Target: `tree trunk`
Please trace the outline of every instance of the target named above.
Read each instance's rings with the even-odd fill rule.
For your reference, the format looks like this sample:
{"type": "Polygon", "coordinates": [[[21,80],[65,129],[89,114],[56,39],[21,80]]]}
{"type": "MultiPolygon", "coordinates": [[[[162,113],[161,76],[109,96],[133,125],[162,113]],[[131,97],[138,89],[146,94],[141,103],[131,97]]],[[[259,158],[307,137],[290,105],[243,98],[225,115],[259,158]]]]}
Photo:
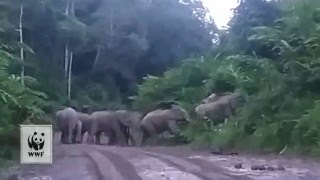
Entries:
{"type": "Polygon", "coordinates": [[[65,47],[65,51],[64,66],[65,77],[67,80],[68,75],[68,71],[69,57],[69,50],[68,45],[67,43],[65,47]]]}
{"type": "MultiPolygon", "coordinates": [[[[70,56],[68,60],[69,64],[68,75],[68,100],[72,99],[71,98],[71,84],[72,76],[71,78],[72,74],[72,67],[73,57],[73,53],[74,52],[70,51],[70,55],[68,56],[70,56]]],[[[68,10],[67,12],[68,14],[66,15],[69,15],[69,12],[70,11],[71,16],[74,16],[74,2],[75,1],[71,0],[71,5],[70,10],[68,10]]],[[[69,5],[66,7],[69,9],[69,5]]]]}
{"type": "MultiPolygon", "coordinates": [[[[69,51],[68,42],[66,42],[65,49],[64,65],[65,78],[67,79],[68,77],[68,72],[69,56],[69,51]]],[[[69,16],[69,0],[66,0],[66,4],[65,15],[68,16],[69,16]]]]}
{"type": "MultiPolygon", "coordinates": [[[[19,17],[19,34],[20,34],[20,42],[22,44],[23,43],[23,30],[22,31],[23,9],[25,9],[23,8],[23,1],[21,1],[21,5],[20,5],[20,17],[19,17]]],[[[24,64],[22,64],[22,69],[21,69],[21,83],[22,83],[22,85],[24,86],[25,67],[24,67],[24,64]]],[[[20,57],[22,61],[22,63],[24,63],[24,52],[22,47],[20,47],[20,57]]]]}
{"type": "Polygon", "coordinates": [[[71,98],[71,84],[72,76],[71,78],[72,74],[72,64],[73,58],[73,54],[71,51],[70,56],[69,64],[68,77],[68,100],[72,99],[71,98]]]}

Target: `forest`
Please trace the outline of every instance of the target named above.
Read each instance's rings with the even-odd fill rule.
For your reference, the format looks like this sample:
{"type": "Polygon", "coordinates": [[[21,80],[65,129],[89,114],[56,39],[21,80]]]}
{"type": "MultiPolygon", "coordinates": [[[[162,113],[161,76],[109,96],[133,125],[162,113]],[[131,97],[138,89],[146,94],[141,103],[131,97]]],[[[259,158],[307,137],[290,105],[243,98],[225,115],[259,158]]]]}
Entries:
{"type": "Polygon", "coordinates": [[[0,146],[0,157],[14,158],[13,149],[19,148],[19,124],[50,123],[54,112],[62,106],[75,105],[83,105],[115,109],[128,108],[146,112],[164,101],[177,101],[192,114],[195,105],[210,93],[239,90],[247,95],[247,101],[227,123],[217,126],[205,121],[198,120],[186,126],[177,140],[207,147],[213,146],[279,152],[286,146],[290,152],[320,155],[320,45],[320,0],[242,0],[234,10],[233,15],[226,29],[218,29],[200,0],[35,0],[1,0],[0,5],[0,146]]]}

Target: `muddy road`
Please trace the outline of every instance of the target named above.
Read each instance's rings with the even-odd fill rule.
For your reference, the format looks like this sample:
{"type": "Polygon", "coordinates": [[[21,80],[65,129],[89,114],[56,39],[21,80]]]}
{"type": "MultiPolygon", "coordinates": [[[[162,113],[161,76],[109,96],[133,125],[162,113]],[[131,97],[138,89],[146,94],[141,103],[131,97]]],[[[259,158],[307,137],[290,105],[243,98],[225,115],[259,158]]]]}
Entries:
{"type": "Polygon", "coordinates": [[[75,145],[63,145],[55,143],[53,150],[53,164],[49,165],[22,165],[19,172],[11,179],[32,180],[115,180],[297,180],[301,179],[306,180],[320,180],[320,163],[315,162],[291,159],[292,160],[276,157],[264,157],[234,156],[214,155],[207,152],[199,152],[193,151],[186,147],[146,147],[142,148],[130,147],[124,147],[101,145],[73,144],[75,145]],[[260,164],[278,167],[279,164],[285,169],[251,170],[251,166],[260,164]],[[243,163],[240,169],[236,168],[235,164],[243,163]]]}

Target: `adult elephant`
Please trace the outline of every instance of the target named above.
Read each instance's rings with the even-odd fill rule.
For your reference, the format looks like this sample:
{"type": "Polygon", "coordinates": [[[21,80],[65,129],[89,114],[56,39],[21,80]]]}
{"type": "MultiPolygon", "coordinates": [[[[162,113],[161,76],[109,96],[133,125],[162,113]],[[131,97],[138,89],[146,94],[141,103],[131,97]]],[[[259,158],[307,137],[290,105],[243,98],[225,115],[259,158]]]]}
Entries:
{"type": "MultiPolygon", "coordinates": [[[[142,145],[146,140],[150,138],[153,145],[154,142],[155,144],[156,137],[157,135],[167,131],[171,133],[171,134],[175,134],[179,132],[180,130],[177,125],[177,122],[186,121],[190,122],[191,120],[186,110],[180,106],[178,105],[172,105],[170,109],[158,109],[148,113],[149,114],[145,115],[140,124],[141,131],[140,134],[140,140],[138,144],[136,145],[142,145]]],[[[134,132],[138,134],[140,133],[138,132],[134,132]]]]}
{"type": "Polygon", "coordinates": [[[239,93],[228,93],[228,94],[212,98],[209,97],[202,101],[207,103],[204,103],[199,105],[195,108],[195,112],[196,112],[198,117],[202,119],[206,119],[209,118],[215,121],[214,122],[214,123],[218,123],[223,121],[224,119],[225,123],[230,116],[235,114],[236,109],[239,105],[244,100],[243,96],[239,93]]]}
{"type": "Polygon", "coordinates": [[[69,107],[62,110],[57,111],[56,114],[56,121],[58,130],[62,131],[61,132],[61,142],[64,143],[70,143],[68,144],[75,143],[81,143],[81,134],[82,124],[80,120],[78,119],[78,115],[76,111],[72,108],[69,107]]]}
{"type": "Polygon", "coordinates": [[[97,144],[101,144],[100,139],[100,137],[103,131],[109,138],[109,142],[108,143],[109,145],[116,144],[125,145],[126,143],[126,136],[124,132],[123,127],[119,120],[118,114],[114,111],[98,111],[91,114],[89,120],[91,124],[90,131],[90,142],[94,142],[93,141],[95,137],[95,143],[97,144]]]}
{"type": "Polygon", "coordinates": [[[212,102],[217,101],[222,97],[231,95],[234,93],[229,92],[225,92],[223,93],[213,93],[211,94],[206,98],[201,101],[201,104],[204,104],[212,102]]]}

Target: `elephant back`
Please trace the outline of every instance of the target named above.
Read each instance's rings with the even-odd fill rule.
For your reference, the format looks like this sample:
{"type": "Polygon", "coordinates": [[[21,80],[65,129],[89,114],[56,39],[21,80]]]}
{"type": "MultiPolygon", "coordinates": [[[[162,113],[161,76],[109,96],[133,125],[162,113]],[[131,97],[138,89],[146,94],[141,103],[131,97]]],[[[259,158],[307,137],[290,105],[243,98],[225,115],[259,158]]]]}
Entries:
{"type": "Polygon", "coordinates": [[[201,101],[201,104],[210,103],[208,102],[213,102],[219,99],[221,97],[218,96],[214,93],[213,93],[206,98],[201,101]]]}
{"type": "Polygon", "coordinates": [[[97,111],[91,114],[89,118],[89,121],[94,121],[96,124],[96,122],[100,123],[104,123],[110,121],[116,120],[118,119],[117,115],[118,114],[114,111],[106,110],[108,111],[97,111]]]}
{"type": "Polygon", "coordinates": [[[182,107],[178,105],[174,105],[170,108],[172,109],[167,110],[169,111],[172,118],[172,119],[177,120],[185,120],[190,121],[190,118],[188,112],[182,107]]]}
{"type": "Polygon", "coordinates": [[[78,116],[78,119],[83,122],[86,121],[88,121],[90,117],[89,114],[80,112],[77,112],[78,116]]]}
{"type": "Polygon", "coordinates": [[[224,103],[228,104],[228,105],[232,107],[230,108],[237,108],[235,107],[239,104],[239,100],[240,101],[242,96],[241,95],[240,93],[231,93],[233,94],[229,94],[224,96],[220,98],[220,102],[221,101],[224,103]]]}
{"type": "Polygon", "coordinates": [[[56,116],[57,126],[60,128],[64,127],[65,125],[66,124],[71,121],[76,121],[77,119],[77,112],[72,108],[69,107],[62,110],[58,110],[60,111],[56,112],[56,116]]]}
{"type": "Polygon", "coordinates": [[[135,111],[123,110],[117,110],[116,112],[121,123],[126,126],[128,127],[133,125],[137,125],[141,121],[143,117],[141,113],[135,111]]]}

